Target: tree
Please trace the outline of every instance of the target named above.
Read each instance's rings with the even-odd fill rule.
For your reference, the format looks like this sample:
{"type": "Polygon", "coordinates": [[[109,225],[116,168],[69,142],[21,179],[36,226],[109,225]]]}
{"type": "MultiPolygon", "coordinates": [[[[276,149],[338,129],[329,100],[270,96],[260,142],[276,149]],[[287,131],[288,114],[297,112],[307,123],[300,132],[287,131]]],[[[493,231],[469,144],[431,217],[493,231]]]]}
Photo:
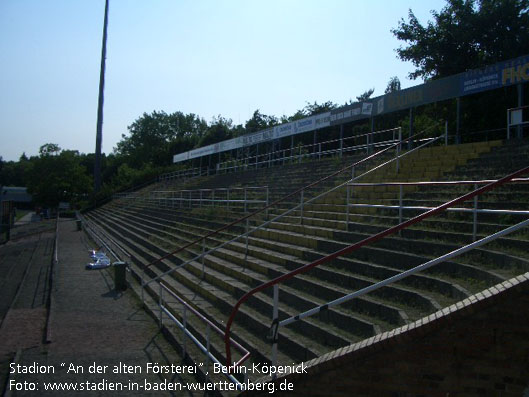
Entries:
{"type": "Polygon", "coordinates": [[[245,124],[246,133],[256,132],[279,124],[278,119],[274,116],[270,116],[260,113],[259,109],[254,111],[253,116],[245,124]]]}
{"type": "Polygon", "coordinates": [[[365,91],[365,92],[358,96],[356,98],[358,102],[362,102],[368,100],[374,92],[375,90],[376,89],[372,88],[365,91]]]}
{"type": "Polygon", "coordinates": [[[212,122],[199,142],[197,147],[205,146],[219,142],[232,138],[231,130],[233,125],[232,119],[227,119],[219,115],[216,117],[214,117],[212,122]]]}
{"type": "Polygon", "coordinates": [[[331,101],[328,101],[321,104],[318,104],[316,101],[312,104],[308,102],[307,103],[305,107],[304,106],[303,112],[306,116],[310,116],[321,113],[330,111],[334,109],[338,106],[331,101]]]}
{"type": "MultiPolygon", "coordinates": [[[[41,146],[40,145],[39,152],[40,156],[58,155],[61,149],[58,144],[51,143],[47,143],[41,146]]],[[[23,156],[25,156],[25,153],[23,153],[23,156]]]]}
{"type": "MultiPolygon", "coordinates": [[[[39,204],[46,206],[53,207],[57,206],[60,201],[74,202],[80,197],[88,193],[92,190],[92,179],[87,175],[86,170],[81,164],[81,157],[77,151],[65,150],[52,156],[47,150],[43,150],[40,156],[31,159],[27,172],[26,171],[28,192],[32,194],[34,201],[39,204]]],[[[57,153],[53,151],[50,153],[57,153]]]]}
{"type": "Polygon", "coordinates": [[[393,76],[395,77],[391,77],[385,90],[385,94],[388,94],[393,92],[398,91],[401,89],[401,85],[400,81],[397,76],[393,76]]]}
{"type": "Polygon", "coordinates": [[[194,147],[206,132],[208,123],[194,114],[185,115],[181,112],[169,113],[154,111],[150,114],[145,113],[128,127],[129,135],[122,135],[122,139],[113,151],[119,155],[125,156],[129,165],[134,168],[138,169],[148,162],[156,166],[163,166],[171,163],[171,156],[176,153],[171,150],[178,150],[179,146],[183,146],[183,152],[190,147],[194,147]]]}
{"type": "Polygon", "coordinates": [[[397,51],[398,57],[404,61],[411,61],[417,69],[409,74],[410,78],[436,79],[529,53],[529,0],[447,0],[447,5],[440,12],[432,11],[433,20],[423,27],[410,8],[407,21],[401,19],[397,28],[390,30],[398,39],[407,43],[406,47],[400,47],[397,51]]]}

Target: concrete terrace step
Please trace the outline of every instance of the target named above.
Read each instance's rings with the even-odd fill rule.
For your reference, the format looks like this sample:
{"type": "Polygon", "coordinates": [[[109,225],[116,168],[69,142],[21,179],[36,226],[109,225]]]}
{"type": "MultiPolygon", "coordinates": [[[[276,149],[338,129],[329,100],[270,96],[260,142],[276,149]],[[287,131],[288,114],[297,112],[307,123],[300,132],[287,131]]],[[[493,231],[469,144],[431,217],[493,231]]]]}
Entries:
{"type": "MultiPolygon", "coordinates": [[[[296,239],[301,239],[303,251],[306,247],[303,242],[311,239],[307,235],[316,233],[321,236],[329,236],[329,230],[325,235],[325,231],[319,228],[309,228],[305,226],[293,225],[283,225],[290,227],[290,232],[282,237],[283,241],[293,240],[292,242],[296,243],[296,239]],[[297,237],[290,233],[293,229],[298,231],[297,237]]],[[[494,279],[497,275],[478,269],[471,265],[449,263],[440,266],[449,274],[453,274],[457,269],[464,274],[472,274],[479,279],[486,280],[494,279]]],[[[422,245],[426,245],[422,252],[431,254],[433,247],[439,255],[457,247],[454,245],[449,245],[428,241],[423,241],[422,245]]],[[[349,242],[367,237],[369,235],[361,235],[349,233],[342,233],[336,232],[338,236],[334,237],[334,241],[345,241],[349,242]]],[[[382,247],[388,249],[393,249],[401,247],[406,243],[406,240],[400,239],[386,239],[382,241],[382,247]]],[[[404,246],[409,250],[421,253],[414,248],[415,242],[409,244],[404,246]]],[[[339,244],[333,247],[332,240],[324,243],[329,245],[336,250],[343,247],[339,244]]],[[[273,241],[268,249],[274,250],[273,244],[281,244],[277,241],[273,241]]],[[[482,256],[490,256],[488,251],[480,251],[482,256]]],[[[329,249],[323,249],[321,256],[330,251],[329,249]]],[[[430,258],[424,256],[421,260],[424,262],[430,258]]],[[[493,260],[497,260],[497,256],[493,254],[493,260]]],[[[515,263],[525,263],[522,261],[515,261],[515,263]]],[[[201,231],[200,235],[206,233],[206,231],[201,231]]],[[[275,260],[272,258],[264,258],[270,260],[275,260]]],[[[274,224],[268,227],[274,228],[274,224]]],[[[275,250],[277,256],[277,246],[275,250]]],[[[192,219],[187,221],[191,223],[192,219]]]]}
{"type": "MultiPolygon", "coordinates": [[[[192,277],[190,282],[183,280],[179,277],[167,277],[163,280],[176,293],[198,310],[221,329],[225,328],[225,322],[229,312],[224,305],[220,308],[214,303],[219,301],[223,298],[223,294],[219,294],[213,289],[209,287],[201,287],[197,293],[197,287],[192,285],[193,281],[197,281],[199,285],[205,283],[192,277]]],[[[174,264],[164,260],[161,266],[153,266],[146,269],[146,266],[154,260],[156,257],[149,253],[148,249],[133,241],[116,233],[116,237],[123,243],[132,254],[132,262],[136,268],[136,273],[141,279],[144,269],[146,275],[152,279],[158,276],[164,271],[174,266],[174,264]]],[[[256,362],[267,363],[271,362],[268,354],[269,348],[264,337],[254,337],[251,332],[245,329],[251,327],[254,323],[239,325],[240,322],[244,323],[248,318],[243,308],[236,322],[237,332],[234,336],[236,340],[251,351],[252,356],[256,362]]],[[[300,359],[299,357],[283,355],[281,352],[278,358],[280,362],[288,363],[295,359],[300,359]]],[[[221,345],[215,348],[223,353],[225,351],[221,345]]],[[[152,295],[157,293],[157,287],[151,291],[152,295]]],[[[97,223],[97,218],[90,219],[97,223]]],[[[105,227],[103,223],[98,226],[105,227]]]]}
{"type": "MultiPolygon", "coordinates": [[[[226,309],[235,305],[235,300],[231,296],[233,293],[235,297],[242,294],[241,287],[236,281],[217,274],[210,269],[206,268],[206,272],[204,277],[200,278],[198,276],[201,272],[201,265],[195,262],[190,262],[185,269],[181,268],[177,271],[173,273],[175,277],[180,274],[184,275],[191,286],[203,284],[207,283],[210,295],[223,283],[224,288],[228,289],[228,295],[219,291],[213,295],[222,299],[217,299],[217,304],[221,304],[227,305],[226,309]],[[217,287],[213,286],[211,282],[215,283],[217,287]],[[195,284],[190,282],[195,280],[195,284]],[[190,270],[186,270],[189,266],[190,270]]],[[[305,357],[317,355],[329,348],[320,347],[315,341],[307,340],[300,334],[296,332],[296,337],[288,337],[288,343],[283,341],[283,345],[291,345],[299,350],[297,354],[301,353],[305,357]],[[313,349],[320,349],[315,351],[308,350],[303,346],[312,346],[313,349]]],[[[147,244],[149,249],[155,249],[158,256],[164,254],[160,249],[156,249],[156,245],[147,242],[143,239],[133,238],[136,236],[130,231],[131,227],[127,230],[120,228],[116,223],[110,222],[107,217],[106,222],[113,224],[114,230],[118,230],[121,233],[126,233],[128,238],[132,238],[137,247],[140,243],[147,244]]],[[[246,315],[246,321],[252,321],[252,326],[260,330],[263,336],[266,334],[267,329],[259,326],[265,322],[257,312],[253,311],[246,315]]],[[[286,332],[285,339],[288,335],[288,332],[286,332]]],[[[271,313],[271,307],[268,312],[271,313]]]]}
{"type": "MultiPolygon", "coordinates": [[[[255,256],[260,256],[268,260],[272,259],[273,263],[286,262],[290,262],[296,267],[300,265],[296,263],[297,257],[284,254],[280,254],[276,251],[264,251],[261,244],[255,247],[256,238],[250,238],[248,256],[246,259],[244,254],[245,250],[244,244],[240,243],[231,243],[224,248],[217,251],[212,255],[226,259],[241,266],[261,266],[258,270],[261,274],[266,274],[270,276],[275,277],[285,273],[285,269],[283,266],[282,270],[266,268],[268,261],[264,261],[257,259],[254,264],[255,256]]],[[[179,242],[188,242],[187,238],[195,239],[209,231],[204,229],[196,229],[196,234],[189,233],[189,229],[193,229],[193,225],[186,225],[176,224],[172,229],[171,233],[180,235],[179,242]],[[178,231],[185,228],[188,232],[186,237],[182,238],[183,232],[178,231]]],[[[394,319],[399,317],[398,312],[394,309],[372,302],[368,299],[365,303],[363,298],[358,302],[363,302],[363,311],[366,311],[365,306],[371,306],[371,311],[386,311],[386,316],[394,319]],[[372,308],[374,304],[376,309],[372,308]]],[[[313,283],[305,290],[310,291],[317,291],[321,294],[321,286],[319,287],[317,283],[313,283]]],[[[305,310],[315,303],[311,303],[296,307],[300,310],[305,310]]],[[[327,301],[337,297],[333,290],[329,299],[329,293],[324,297],[327,301]]],[[[219,237],[231,238],[236,235],[230,235],[224,234],[219,237]]],[[[256,285],[268,280],[262,277],[258,283],[253,283],[256,285]]],[[[292,294],[289,300],[296,300],[295,294],[292,294]]],[[[217,240],[215,244],[219,244],[224,240],[217,240]]],[[[237,273],[230,272],[231,275],[237,276],[237,273]]],[[[160,230],[159,233],[163,235],[165,232],[160,230]]],[[[208,261],[209,256],[206,256],[206,262],[208,261]]],[[[343,291],[342,295],[348,292],[349,291],[343,291]]],[[[403,320],[396,320],[399,323],[403,320]]],[[[325,301],[321,301],[320,303],[325,303],[325,301]]],[[[367,285],[364,282],[363,286],[367,285]]],[[[207,241],[210,243],[211,239],[207,241]]],[[[196,253],[198,255],[199,249],[196,253]]]]}
{"type": "MultiPolygon", "coordinates": [[[[289,257],[288,254],[294,254],[298,251],[298,255],[304,255],[306,249],[300,249],[298,246],[288,245],[284,243],[276,242],[270,242],[264,240],[251,237],[250,240],[250,255],[257,255],[268,261],[272,260],[283,265],[288,264],[290,269],[297,267],[301,264],[309,263],[306,261],[295,257],[289,257]],[[261,248],[265,247],[273,251],[263,252],[261,249],[255,253],[253,252],[251,246],[253,245],[257,245],[261,248]],[[284,252],[282,255],[278,256],[278,252],[284,252]]],[[[425,284],[429,285],[436,282],[434,279],[428,278],[428,282],[425,284]]],[[[439,287],[437,289],[446,290],[446,283],[443,283],[444,287],[439,287]]],[[[358,280],[350,284],[352,285],[358,286],[358,280]]],[[[398,271],[392,270],[390,275],[394,275],[398,271]]],[[[320,257],[324,255],[324,253],[317,253],[320,257]]],[[[333,299],[336,297],[329,298],[327,295],[326,300],[333,299]]],[[[365,286],[365,279],[363,284],[359,285],[361,287],[365,286]]],[[[413,301],[417,303],[417,296],[413,301]]],[[[394,295],[391,299],[395,299],[394,295]]],[[[453,295],[453,292],[448,294],[453,295]]],[[[238,249],[241,250],[242,246],[238,249]]],[[[371,283],[375,281],[370,281],[371,283]]]]}
{"type": "MultiPolygon", "coordinates": [[[[253,287],[348,245],[397,222],[397,211],[350,209],[349,224],[346,224],[345,187],[311,203],[303,206],[303,225],[299,224],[300,211],[296,210],[248,237],[248,249],[244,240],[230,243],[204,258],[204,263],[193,261],[167,278],[171,288],[207,312],[221,327],[238,297],[253,287]]],[[[521,235],[503,239],[497,244],[514,249],[507,253],[487,248],[437,267],[339,307],[324,312],[320,316],[281,330],[280,361],[289,362],[319,356],[323,352],[421,317],[468,295],[473,291],[528,266],[527,260],[514,254],[514,250],[527,251],[528,243],[521,235]]],[[[431,219],[377,244],[320,266],[280,286],[280,318],[290,316],[398,273],[472,239],[470,218],[450,215],[431,219]]],[[[239,217],[243,213],[214,207],[186,209],[158,208],[137,203],[125,207],[108,205],[90,215],[133,251],[138,275],[148,262],[239,217]]],[[[445,147],[439,146],[425,149],[401,159],[400,173],[396,174],[394,163],[362,178],[360,182],[460,179],[483,168],[484,161],[500,170],[502,156],[511,151],[496,142],[445,147]]],[[[199,178],[187,184],[164,184],[170,189],[224,187],[268,185],[272,201],[340,168],[351,160],[329,159],[199,178]]],[[[250,300],[237,316],[235,335],[251,349],[256,361],[269,360],[269,346],[263,340],[271,321],[272,300],[271,289],[250,300]]],[[[452,194],[452,189],[405,188],[405,205],[431,205],[440,202],[452,194]]],[[[480,205],[490,207],[508,204],[526,207],[524,188],[510,187],[484,198],[480,205]]],[[[395,204],[399,187],[388,187],[381,190],[353,188],[354,200],[395,204]]],[[[188,248],[176,257],[165,260],[148,270],[149,276],[153,277],[201,252],[201,246],[188,248]]],[[[351,177],[346,173],[304,192],[305,201],[351,177]]],[[[221,243],[243,232],[245,228],[244,224],[233,226],[207,241],[208,247],[221,243]]],[[[479,235],[498,229],[505,220],[499,221],[480,215],[479,235]]],[[[299,203],[299,197],[293,197],[270,210],[270,217],[299,203]]],[[[511,165],[523,162],[523,156],[513,155],[511,165]]],[[[255,225],[263,222],[264,214],[248,223],[255,225]]],[[[412,216],[414,212],[405,212],[405,216],[412,216]]],[[[216,349],[224,351],[220,344],[216,349]]]]}
{"type": "MultiPolygon", "coordinates": [[[[224,249],[220,250],[213,255],[218,258],[213,260],[211,255],[206,256],[205,263],[208,266],[223,270],[224,274],[229,273],[230,276],[239,277],[248,284],[249,281],[251,287],[258,285],[269,279],[259,276],[264,273],[271,274],[270,269],[264,270],[264,266],[261,265],[260,274],[256,273],[248,269],[249,265],[258,266],[252,256],[254,249],[249,252],[249,256],[245,259],[243,254],[244,248],[241,244],[232,243],[224,249]],[[238,266],[246,266],[244,276],[239,272],[236,272],[242,268],[232,269],[234,263],[238,266]],[[228,258],[229,262],[217,259],[219,258],[225,259],[228,258]],[[232,252],[230,249],[236,249],[232,252]]],[[[299,296],[300,291],[291,291],[288,289],[281,293],[287,296],[287,301],[296,308],[297,311],[306,310],[320,304],[326,303],[322,299],[319,300],[311,294],[310,300],[299,296]]],[[[344,324],[351,323],[350,329],[358,328],[367,329],[370,331],[362,331],[363,336],[368,335],[373,333],[373,327],[360,320],[355,320],[350,314],[348,318],[342,318],[339,323],[344,324]]],[[[377,307],[375,310],[384,311],[385,307],[368,300],[365,304],[377,307]]],[[[400,315],[394,310],[387,308],[385,312],[390,312],[390,317],[396,318],[400,315]]],[[[274,277],[285,273],[285,269],[279,271],[276,267],[273,271],[274,277]]],[[[193,252],[195,255],[200,253],[200,248],[193,252]]],[[[184,240],[180,238],[180,242],[185,243],[190,240],[184,240]]],[[[317,288],[318,284],[313,284],[310,288],[317,288]]],[[[397,320],[400,324],[403,320],[397,320]]],[[[161,230],[157,232],[164,234],[161,230]]],[[[296,312],[290,314],[293,315],[298,313],[296,312]]],[[[269,311],[267,307],[266,312],[269,311]]]]}

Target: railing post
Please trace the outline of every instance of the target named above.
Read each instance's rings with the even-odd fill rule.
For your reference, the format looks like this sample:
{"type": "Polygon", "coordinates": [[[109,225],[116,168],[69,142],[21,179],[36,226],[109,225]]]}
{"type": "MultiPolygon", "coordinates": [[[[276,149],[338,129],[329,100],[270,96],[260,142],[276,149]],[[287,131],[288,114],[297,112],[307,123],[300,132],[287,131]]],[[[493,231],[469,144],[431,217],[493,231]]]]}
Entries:
{"type": "Polygon", "coordinates": [[[345,228],[347,232],[349,229],[349,220],[350,202],[350,191],[351,187],[348,182],[348,184],[346,186],[346,226],[345,228]]]}
{"type": "Polygon", "coordinates": [[[300,224],[303,224],[303,211],[304,193],[304,189],[302,189],[301,191],[300,198],[301,196],[300,203],[300,224]]]}
{"type": "Polygon", "coordinates": [[[278,313],[278,301],[279,289],[278,284],[274,284],[273,289],[273,301],[272,330],[271,328],[272,334],[272,366],[276,366],[277,361],[278,335],[279,330],[278,313]]]}
{"type": "Polygon", "coordinates": [[[227,188],[227,209],[229,212],[230,204],[229,206],[230,196],[230,188],[227,188]]]}
{"type": "Polygon", "coordinates": [[[181,305],[183,306],[183,326],[182,351],[182,356],[185,360],[186,352],[186,340],[187,336],[185,330],[186,332],[187,322],[187,308],[185,305],[181,305]]]}
{"type": "Polygon", "coordinates": [[[369,154],[369,134],[370,133],[366,134],[366,154],[369,154]]]}
{"type": "MultiPolygon", "coordinates": [[[[401,183],[399,186],[399,224],[401,224],[403,219],[403,186],[401,183]]],[[[401,235],[401,230],[399,230],[399,235],[401,235]]]]}
{"type": "Polygon", "coordinates": [[[200,193],[200,197],[199,206],[202,207],[203,195],[203,191],[201,188],[200,193]]]}
{"type": "Polygon", "coordinates": [[[402,127],[399,127],[398,137],[399,141],[399,145],[398,143],[396,150],[397,149],[396,168],[396,172],[399,173],[400,171],[400,153],[402,149],[402,127]]]}
{"type": "Polygon", "coordinates": [[[340,127],[340,158],[342,158],[343,154],[343,123],[340,127]]]}
{"type": "Polygon", "coordinates": [[[204,278],[205,274],[205,258],[206,244],[206,240],[207,239],[203,238],[202,242],[202,252],[201,256],[202,272],[202,278],[204,278]]]}
{"type": "Polygon", "coordinates": [[[145,302],[144,296],[145,282],[144,280],[145,276],[145,268],[142,269],[141,282],[141,298],[143,305],[145,302]]]}
{"type": "MultiPolygon", "coordinates": [[[[477,194],[474,198],[473,218],[473,224],[472,241],[475,242],[477,237],[477,218],[478,212],[477,214],[478,204],[478,198],[477,194]]],[[[477,184],[474,184],[474,190],[477,190],[478,187],[477,184]]]]}
{"type": "Polygon", "coordinates": [[[267,185],[266,190],[266,209],[265,214],[266,220],[268,220],[269,214],[269,207],[268,209],[269,201],[269,188],[267,185]]]}
{"type": "Polygon", "coordinates": [[[163,294],[163,290],[161,282],[159,282],[159,287],[160,285],[159,292],[159,327],[162,328],[163,326],[163,320],[162,316],[163,312],[162,310],[163,302],[163,297],[162,299],[163,294]]]}
{"type": "Polygon", "coordinates": [[[244,187],[244,211],[245,215],[247,211],[247,189],[248,188],[244,187]]]}
{"type": "Polygon", "coordinates": [[[212,201],[212,206],[215,206],[215,189],[212,189],[212,193],[211,197],[212,201]]]}
{"type": "Polygon", "coordinates": [[[319,144],[319,155],[318,159],[321,160],[321,152],[322,154],[321,145],[321,141],[319,144]]]}
{"type": "Polygon", "coordinates": [[[449,121],[445,120],[445,132],[444,136],[445,140],[445,146],[449,145],[448,144],[448,122],[449,121]]]}
{"type": "Polygon", "coordinates": [[[298,161],[299,164],[301,161],[301,146],[299,146],[299,150],[298,161]]]}
{"type": "Polygon", "coordinates": [[[249,218],[246,218],[246,225],[245,242],[245,260],[247,259],[248,253],[248,248],[249,230],[249,218]]]}
{"type": "Polygon", "coordinates": [[[510,118],[509,111],[507,111],[507,140],[510,140],[510,118]]]}
{"type": "MultiPolygon", "coordinates": [[[[206,347],[207,351],[206,358],[206,374],[209,374],[209,370],[210,352],[210,326],[209,322],[207,323],[206,324],[206,347]]],[[[209,377],[209,375],[206,375],[206,381],[209,377]]]]}

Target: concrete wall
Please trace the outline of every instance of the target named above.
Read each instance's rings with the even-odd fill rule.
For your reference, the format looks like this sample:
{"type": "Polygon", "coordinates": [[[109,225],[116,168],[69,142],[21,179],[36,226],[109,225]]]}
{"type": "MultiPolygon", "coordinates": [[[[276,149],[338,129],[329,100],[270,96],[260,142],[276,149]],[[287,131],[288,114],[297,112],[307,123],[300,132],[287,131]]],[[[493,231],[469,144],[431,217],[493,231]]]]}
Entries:
{"type": "MultiPolygon", "coordinates": [[[[390,397],[427,396],[451,397],[458,396],[529,396],[529,272],[482,292],[409,325],[373,337],[308,362],[307,374],[285,376],[277,379],[276,391],[284,380],[293,383],[294,392],[288,392],[288,396],[386,396],[390,397]]],[[[277,390],[274,395],[282,395],[277,390]]]]}

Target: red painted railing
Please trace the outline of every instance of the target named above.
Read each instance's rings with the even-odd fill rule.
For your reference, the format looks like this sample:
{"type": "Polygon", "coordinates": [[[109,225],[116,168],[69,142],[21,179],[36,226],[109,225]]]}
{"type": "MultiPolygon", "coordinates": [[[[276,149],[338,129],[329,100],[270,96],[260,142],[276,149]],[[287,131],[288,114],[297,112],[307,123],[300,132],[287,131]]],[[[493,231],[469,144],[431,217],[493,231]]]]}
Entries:
{"type": "Polygon", "coordinates": [[[335,252],[306,265],[300,267],[295,270],[264,283],[248,292],[238,300],[233,309],[227,322],[224,337],[225,342],[227,366],[230,368],[231,359],[230,336],[231,326],[238,311],[240,306],[252,296],[258,292],[292,278],[299,274],[304,273],[313,268],[330,261],[336,258],[354,251],[362,247],[375,242],[385,237],[417,223],[427,218],[435,215],[461,202],[466,201],[495,188],[509,182],[523,174],[529,173],[529,167],[526,167],[505,177],[490,183],[475,190],[423,213],[417,216],[356,243],[335,252]]]}

